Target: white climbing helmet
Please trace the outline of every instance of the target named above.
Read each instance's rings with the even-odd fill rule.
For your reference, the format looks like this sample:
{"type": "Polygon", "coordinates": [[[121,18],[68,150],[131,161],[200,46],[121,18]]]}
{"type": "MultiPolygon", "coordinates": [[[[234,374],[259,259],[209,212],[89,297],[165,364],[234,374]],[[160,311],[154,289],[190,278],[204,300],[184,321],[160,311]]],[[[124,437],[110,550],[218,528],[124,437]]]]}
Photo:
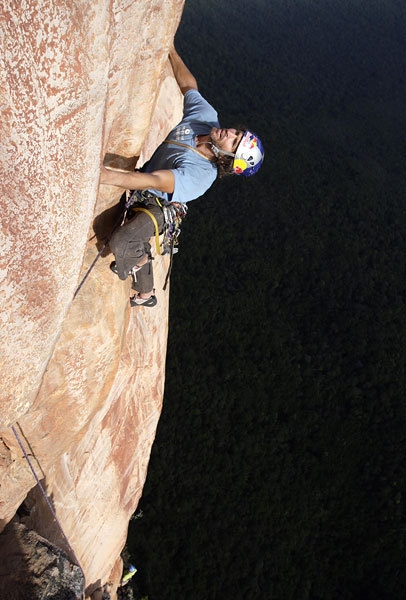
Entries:
{"type": "Polygon", "coordinates": [[[260,140],[256,134],[248,130],[246,130],[237,148],[234,159],[233,165],[233,169],[236,174],[246,176],[252,176],[259,170],[264,158],[264,149],[260,140]]]}

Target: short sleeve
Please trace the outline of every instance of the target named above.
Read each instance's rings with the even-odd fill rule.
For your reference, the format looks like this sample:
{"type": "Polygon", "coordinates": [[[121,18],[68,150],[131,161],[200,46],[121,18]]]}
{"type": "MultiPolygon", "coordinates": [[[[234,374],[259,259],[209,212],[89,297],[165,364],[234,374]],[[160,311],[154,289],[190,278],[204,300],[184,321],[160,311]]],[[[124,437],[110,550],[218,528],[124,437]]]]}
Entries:
{"type": "Polygon", "coordinates": [[[210,105],[208,101],[204,99],[198,90],[191,89],[186,92],[184,98],[184,112],[183,121],[201,121],[213,126],[217,126],[218,122],[218,115],[216,110],[210,105]]]}
{"type": "Polygon", "coordinates": [[[175,181],[175,190],[171,198],[172,202],[188,202],[198,198],[203,195],[216,179],[217,175],[217,169],[212,163],[202,164],[198,166],[196,163],[191,166],[185,163],[183,165],[173,170],[175,181]]]}

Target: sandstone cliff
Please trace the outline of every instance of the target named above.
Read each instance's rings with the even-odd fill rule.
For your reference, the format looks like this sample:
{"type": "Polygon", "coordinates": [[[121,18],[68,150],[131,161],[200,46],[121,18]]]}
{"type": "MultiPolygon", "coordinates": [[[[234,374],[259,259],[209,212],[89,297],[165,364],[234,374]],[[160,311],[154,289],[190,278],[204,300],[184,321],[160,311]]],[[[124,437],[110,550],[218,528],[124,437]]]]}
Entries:
{"type": "Polygon", "coordinates": [[[1,309],[0,518],[4,528],[25,500],[29,510],[24,522],[71,555],[30,470],[11,427],[18,431],[84,574],[88,592],[109,579],[117,583],[121,573],[120,552],[125,542],[129,520],[140,498],[162,404],[169,295],[161,290],[168,262],[162,257],[155,264],[158,305],[155,309],[129,310],[129,284],[121,282],[107,268],[112,258],[104,253],[74,300],[74,292],[97,254],[99,240],[94,235],[94,221],[99,222],[98,238],[112,225],[108,210],[120,198],[119,190],[98,185],[100,163],[104,156],[119,166],[142,164],[181,115],[182,100],[166,57],[181,15],[184,0],[40,0],[6,0],[1,13],[1,154],[2,179],[1,212],[1,309]]]}

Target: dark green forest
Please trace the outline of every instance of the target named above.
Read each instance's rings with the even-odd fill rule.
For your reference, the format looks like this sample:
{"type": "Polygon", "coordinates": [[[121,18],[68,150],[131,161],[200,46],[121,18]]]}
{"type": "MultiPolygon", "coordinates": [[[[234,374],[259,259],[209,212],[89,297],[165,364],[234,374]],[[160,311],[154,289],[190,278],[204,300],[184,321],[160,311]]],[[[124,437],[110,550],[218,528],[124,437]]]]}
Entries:
{"type": "Polygon", "coordinates": [[[196,77],[202,94],[217,108],[223,127],[244,123],[259,134],[267,150],[264,166],[254,179],[231,177],[216,183],[204,197],[190,204],[172,274],[164,404],[141,503],[142,518],[131,520],[127,547],[138,572],[133,582],[135,597],[153,600],[398,600],[406,598],[405,550],[406,396],[405,228],[406,219],[406,4],[401,0],[187,0],[176,40],[177,48],[196,77]]]}

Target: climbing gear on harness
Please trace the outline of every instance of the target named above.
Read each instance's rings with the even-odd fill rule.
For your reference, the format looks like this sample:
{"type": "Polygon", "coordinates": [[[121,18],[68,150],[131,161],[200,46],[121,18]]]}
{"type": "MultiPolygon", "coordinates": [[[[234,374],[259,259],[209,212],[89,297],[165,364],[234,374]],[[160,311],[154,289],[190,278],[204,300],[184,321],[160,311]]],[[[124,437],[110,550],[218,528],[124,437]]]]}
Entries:
{"type": "Polygon", "coordinates": [[[187,213],[187,205],[184,203],[173,202],[162,205],[164,220],[164,238],[162,244],[163,249],[162,254],[172,253],[176,253],[177,249],[172,249],[178,242],[178,238],[181,232],[180,226],[187,213]]]}
{"type": "Polygon", "coordinates": [[[128,213],[128,218],[131,218],[133,212],[139,211],[146,212],[153,222],[155,227],[156,247],[157,253],[162,256],[170,251],[170,242],[173,237],[175,246],[181,230],[180,226],[187,213],[187,204],[178,202],[169,202],[147,191],[134,191],[127,200],[125,206],[128,213]],[[153,214],[147,208],[134,206],[137,203],[145,202],[147,200],[154,200],[161,209],[163,213],[164,220],[164,224],[162,233],[165,234],[161,245],[159,241],[159,232],[157,222],[153,214]]]}
{"type": "Polygon", "coordinates": [[[165,223],[164,229],[163,254],[170,253],[170,261],[163,288],[165,292],[172,269],[173,263],[173,255],[179,250],[174,246],[178,244],[178,239],[181,232],[180,224],[187,213],[187,204],[174,202],[163,206],[164,221],[165,223]]]}
{"type": "Polygon", "coordinates": [[[130,298],[130,303],[131,307],[140,306],[152,307],[156,305],[157,303],[157,299],[154,293],[156,291],[154,290],[153,289],[153,294],[148,298],[145,299],[141,298],[139,293],[138,293],[134,296],[130,298]]]}
{"type": "Polygon", "coordinates": [[[187,213],[187,206],[185,203],[173,202],[168,202],[163,199],[156,196],[148,191],[134,191],[128,196],[125,206],[130,219],[132,211],[142,211],[149,215],[153,221],[155,226],[155,237],[157,254],[160,255],[170,254],[170,262],[163,289],[166,289],[172,267],[173,255],[178,251],[175,247],[178,243],[178,239],[181,232],[180,226],[187,213]],[[162,210],[164,219],[163,234],[163,239],[160,244],[158,225],[154,215],[147,208],[134,206],[134,204],[147,201],[154,200],[162,210]]]}

